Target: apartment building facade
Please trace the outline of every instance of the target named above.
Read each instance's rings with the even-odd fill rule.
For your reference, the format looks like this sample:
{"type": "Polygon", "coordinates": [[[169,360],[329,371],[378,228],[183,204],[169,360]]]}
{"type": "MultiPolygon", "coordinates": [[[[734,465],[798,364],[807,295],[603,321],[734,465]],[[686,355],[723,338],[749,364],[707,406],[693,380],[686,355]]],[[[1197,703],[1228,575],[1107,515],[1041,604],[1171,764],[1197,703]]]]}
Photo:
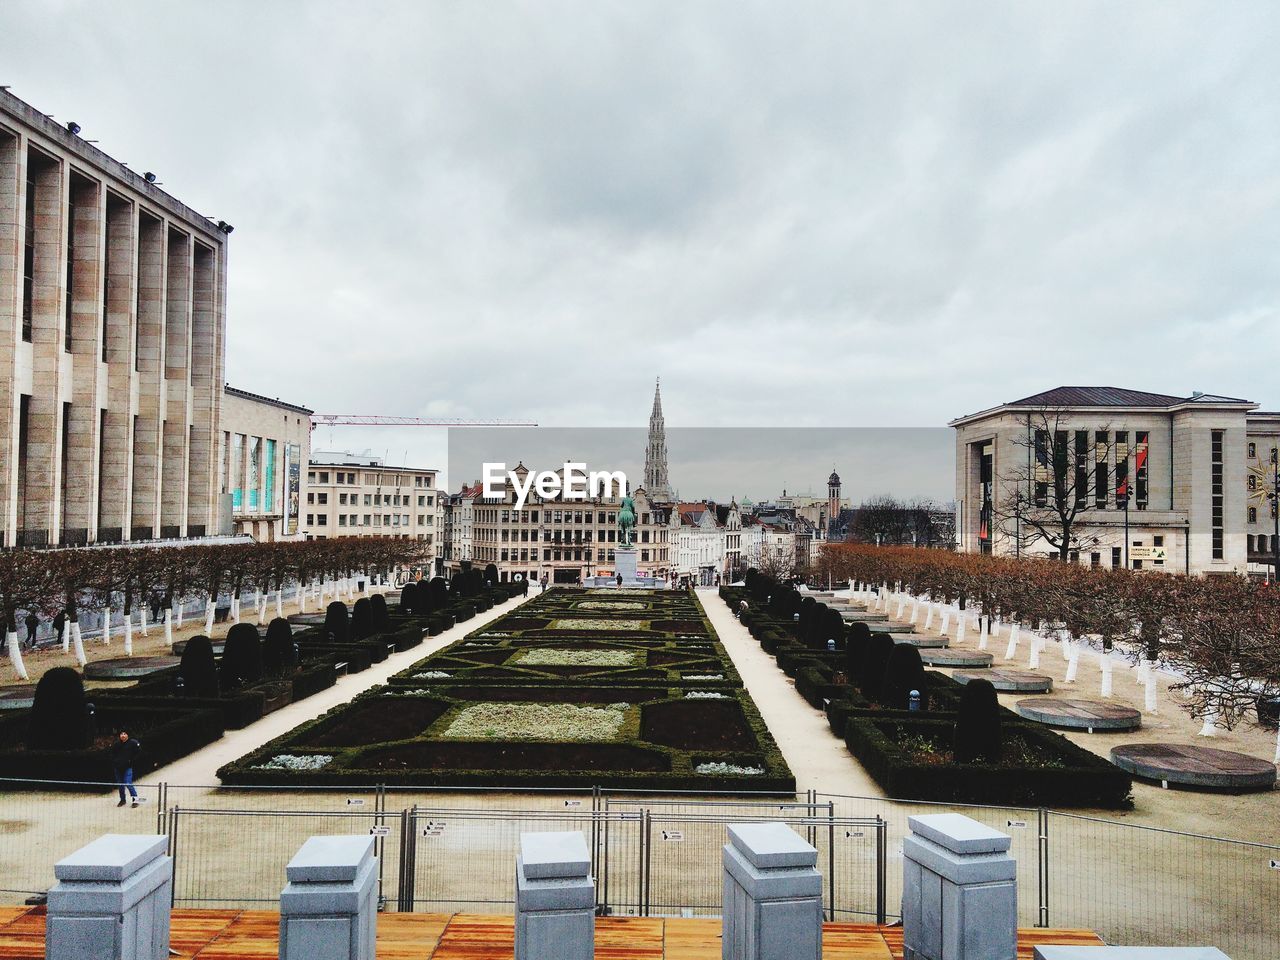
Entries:
{"type": "Polygon", "coordinates": [[[306,539],[323,539],[347,536],[380,536],[421,541],[429,548],[428,557],[433,561],[438,545],[440,503],[436,469],[385,465],[380,458],[317,455],[308,463],[305,498],[301,508],[303,533],[306,539]]]}
{"type": "Polygon", "coordinates": [[[302,538],[300,508],[304,499],[311,440],[310,409],[228,386],[224,389],[222,411],[220,491],[223,516],[222,531],[249,535],[260,542],[302,538]]]}

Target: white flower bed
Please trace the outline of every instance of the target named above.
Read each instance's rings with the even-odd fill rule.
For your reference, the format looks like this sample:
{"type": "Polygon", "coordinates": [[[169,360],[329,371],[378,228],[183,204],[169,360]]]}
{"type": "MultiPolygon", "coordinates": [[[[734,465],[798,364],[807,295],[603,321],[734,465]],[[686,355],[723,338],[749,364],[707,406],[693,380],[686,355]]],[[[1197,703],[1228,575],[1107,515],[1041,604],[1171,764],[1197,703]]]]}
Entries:
{"type": "Polygon", "coordinates": [[[584,609],[612,611],[647,610],[646,604],[633,601],[585,601],[578,605],[579,609],[584,609]]]}
{"type": "Polygon", "coordinates": [[[433,692],[429,689],[425,688],[409,688],[407,689],[393,689],[388,691],[385,695],[389,696],[416,697],[425,697],[432,696],[433,692]]]}
{"type": "Polygon", "coordinates": [[[761,775],[765,772],[763,768],[752,766],[742,766],[721,762],[707,762],[695,766],[695,772],[699,774],[728,775],[761,775]]]}
{"type": "Polygon", "coordinates": [[[561,619],[553,621],[551,625],[552,629],[563,630],[602,631],[631,631],[645,628],[644,621],[636,621],[616,619],[588,618],[580,619],[561,619]]]}
{"type": "Polygon", "coordinates": [[[414,674],[412,678],[419,679],[441,679],[448,678],[451,676],[447,671],[432,670],[414,674]]]}
{"type": "Polygon", "coordinates": [[[591,742],[616,740],[629,704],[618,703],[600,707],[553,703],[501,703],[491,702],[469,706],[463,709],[443,732],[444,737],[460,739],[480,739],[591,742]]]}
{"type": "Polygon", "coordinates": [[[536,648],[525,651],[518,659],[517,664],[531,666],[579,666],[602,667],[630,667],[638,664],[641,653],[616,650],[572,650],[552,648],[536,648]]]}
{"type": "Polygon", "coordinates": [[[283,754],[274,756],[271,760],[264,764],[256,765],[251,769],[303,771],[316,770],[329,764],[334,758],[330,755],[306,755],[302,756],[283,754]]]}
{"type": "Polygon", "coordinates": [[[690,691],[685,694],[685,699],[730,699],[727,695],[723,693],[714,691],[690,691]]]}
{"type": "Polygon", "coordinates": [[[725,679],[723,674],[685,674],[682,679],[696,681],[702,681],[721,680],[725,679]]]}

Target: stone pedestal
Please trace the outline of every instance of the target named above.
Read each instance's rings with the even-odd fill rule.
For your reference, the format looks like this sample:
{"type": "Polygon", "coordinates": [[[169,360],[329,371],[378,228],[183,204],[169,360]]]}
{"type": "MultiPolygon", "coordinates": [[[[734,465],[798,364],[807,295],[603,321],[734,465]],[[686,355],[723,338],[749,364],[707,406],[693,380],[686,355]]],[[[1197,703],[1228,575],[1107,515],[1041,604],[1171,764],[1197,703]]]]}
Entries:
{"type": "Polygon", "coordinates": [[[46,960],[168,960],[172,890],[172,859],[166,855],[166,836],[106,834],[55,864],[55,883],[49,890],[45,950],[46,960]]]}
{"type": "Polygon", "coordinates": [[[637,551],[633,548],[621,548],[614,551],[615,584],[617,575],[621,575],[624,586],[634,585],[638,582],[637,551]]]}
{"type": "Polygon", "coordinates": [[[578,832],[522,833],[516,867],[515,960],[592,960],[594,953],[595,886],[590,874],[590,858],[584,834],[578,832]]]}
{"type": "Polygon", "coordinates": [[[1034,960],[1231,960],[1223,953],[1214,947],[1155,947],[1051,945],[1039,945],[1034,948],[1034,960]]]}
{"type": "Polygon", "coordinates": [[[819,960],[821,953],[822,913],[822,880],[816,868],[817,851],[789,827],[780,823],[729,825],[730,842],[723,847],[724,882],[722,948],[722,960],[819,960]]]}
{"type": "Polygon", "coordinates": [[[905,960],[1016,960],[1016,862],[1008,853],[1012,838],[957,813],[909,817],[912,833],[903,840],[904,870],[902,914],[905,960]]]}
{"type": "Polygon", "coordinates": [[[286,867],[287,883],[280,896],[280,930],[279,957],[283,960],[374,960],[377,906],[377,860],[374,856],[374,837],[366,835],[350,836],[319,836],[309,838],[286,867]]]}

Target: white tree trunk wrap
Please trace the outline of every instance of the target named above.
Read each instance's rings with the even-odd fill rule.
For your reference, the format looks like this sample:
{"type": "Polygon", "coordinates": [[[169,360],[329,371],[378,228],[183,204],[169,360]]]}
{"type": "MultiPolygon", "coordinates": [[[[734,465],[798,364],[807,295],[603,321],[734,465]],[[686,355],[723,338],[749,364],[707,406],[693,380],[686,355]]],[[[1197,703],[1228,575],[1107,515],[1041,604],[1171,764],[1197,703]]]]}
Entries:
{"type": "Polygon", "coordinates": [[[123,647],[125,656],[132,656],[133,652],[132,631],[132,620],[131,615],[126,614],[123,624],[124,634],[123,647]]]}
{"type": "Polygon", "coordinates": [[[1154,714],[1158,713],[1157,682],[1156,672],[1152,669],[1148,668],[1144,681],[1145,686],[1144,695],[1144,709],[1149,713],[1154,714]]]}
{"type": "Polygon", "coordinates": [[[206,610],[206,614],[204,626],[204,632],[206,636],[212,635],[215,610],[214,604],[211,600],[207,605],[206,610]]]}
{"type": "Polygon", "coordinates": [[[139,619],[141,632],[144,637],[148,636],[147,611],[145,600],[139,612],[139,619]]]}
{"type": "Polygon", "coordinates": [[[29,679],[22,656],[16,632],[10,630],[7,637],[6,646],[9,659],[18,678],[25,681],[29,679]]]}
{"type": "Polygon", "coordinates": [[[81,633],[78,621],[70,625],[71,642],[74,655],[78,665],[82,667],[88,662],[85,653],[81,633]]]}
{"type": "Polygon", "coordinates": [[[1065,681],[1069,683],[1076,682],[1078,671],[1079,659],[1078,652],[1073,649],[1071,655],[1068,660],[1065,681]]]}
{"type": "Polygon", "coordinates": [[[280,587],[276,592],[275,602],[276,616],[281,618],[283,615],[283,587],[280,587]]]}
{"type": "Polygon", "coordinates": [[[1005,660],[1011,660],[1015,657],[1019,634],[1019,624],[1015,622],[1011,624],[1008,643],[1004,657],[1005,660]]]}
{"type": "Polygon", "coordinates": [[[172,647],[174,642],[173,631],[173,619],[171,610],[166,610],[164,618],[164,630],[165,642],[167,646],[172,647]]]}
{"type": "Polygon", "coordinates": [[[111,630],[112,610],[108,606],[104,611],[104,615],[102,637],[103,644],[109,646],[111,641],[111,630]]]}
{"type": "Polygon", "coordinates": [[[69,620],[64,620],[63,626],[60,638],[63,652],[69,652],[70,648],[70,637],[71,633],[69,620]]]}
{"type": "Polygon", "coordinates": [[[1100,655],[1099,664],[1101,671],[1101,680],[1100,693],[1103,698],[1110,698],[1112,695],[1113,681],[1112,674],[1112,663],[1109,654],[1104,651],[1100,655]]]}

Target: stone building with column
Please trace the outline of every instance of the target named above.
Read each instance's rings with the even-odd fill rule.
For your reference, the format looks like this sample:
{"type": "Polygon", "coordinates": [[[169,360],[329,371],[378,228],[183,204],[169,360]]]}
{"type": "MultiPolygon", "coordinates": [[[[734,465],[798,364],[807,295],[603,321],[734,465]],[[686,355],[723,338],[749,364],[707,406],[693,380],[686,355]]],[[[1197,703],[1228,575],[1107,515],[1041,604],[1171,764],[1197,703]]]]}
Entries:
{"type": "Polygon", "coordinates": [[[260,542],[301,538],[301,505],[305,499],[311,436],[311,409],[237,389],[228,385],[224,389],[220,443],[220,530],[225,533],[247,534],[260,542]]]}
{"type": "Polygon", "coordinates": [[[160,188],[153,175],[136,173],[79,136],[76,123],[59,124],[5,90],[0,90],[0,546],[36,546],[202,536],[219,532],[219,444],[223,385],[228,225],[202,216],[160,188]]]}
{"type": "Polygon", "coordinates": [[[1075,516],[1067,546],[1069,560],[1096,566],[1137,568],[1192,573],[1260,573],[1273,561],[1275,488],[1270,456],[1280,434],[1280,415],[1260,412],[1253,401],[1213,394],[1162,394],[1112,387],[1059,387],[952,420],[956,441],[956,542],[959,550],[1007,555],[1057,555],[1028,519],[1064,501],[1075,516]],[[1054,492],[1059,483],[1068,491],[1064,498],[1054,492]]]}

